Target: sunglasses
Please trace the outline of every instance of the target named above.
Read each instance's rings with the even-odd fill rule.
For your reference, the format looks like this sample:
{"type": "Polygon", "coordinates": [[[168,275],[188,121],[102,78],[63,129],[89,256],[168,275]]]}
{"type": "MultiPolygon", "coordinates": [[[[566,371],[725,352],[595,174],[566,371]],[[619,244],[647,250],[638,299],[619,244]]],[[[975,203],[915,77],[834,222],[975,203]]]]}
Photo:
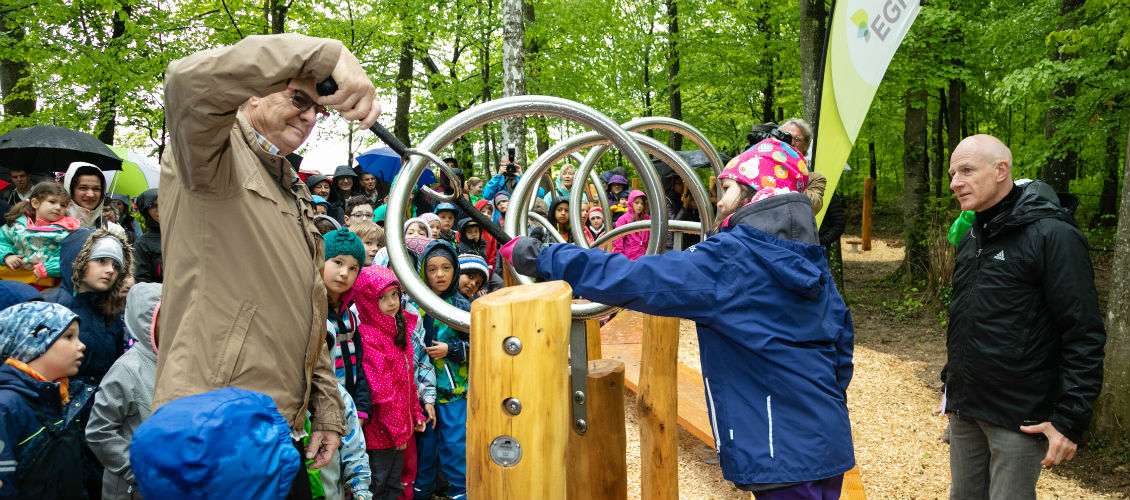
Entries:
{"type": "Polygon", "coordinates": [[[312,107],[315,109],[316,117],[323,118],[330,116],[328,110],[323,106],[314,102],[312,98],[304,92],[300,90],[289,87],[286,89],[294,94],[291,99],[292,105],[302,113],[304,113],[312,107]]]}

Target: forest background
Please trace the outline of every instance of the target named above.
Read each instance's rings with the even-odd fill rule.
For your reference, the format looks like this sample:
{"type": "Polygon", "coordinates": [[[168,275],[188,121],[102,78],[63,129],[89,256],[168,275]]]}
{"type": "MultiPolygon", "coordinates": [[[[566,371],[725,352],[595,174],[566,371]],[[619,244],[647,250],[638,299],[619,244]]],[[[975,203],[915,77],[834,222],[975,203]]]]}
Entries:
{"type": "MultiPolygon", "coordinates": [[[[750,125],[802,116],[815,124],[818,77],[829,5],[826,1],[700,0],[258,0],[5,0],[0,6],[0,134],[17,127],[51,124],[89,132],[103,140],[159,159],[170,137],[163,113],[162,77],[168,62],[196,51],[231,44],[248,35],[291,32],[338,39],[357,55],[385,99],[382,120],[401,139],[414,144],[459,111],[506,94],[545,94],[581,102],[621,122],[644,116],[672,116],[696,126],[723,152],[734,156],[744,149],[750,125]]],[[[958,212],[946,175],[950,151],[962,137],[977,133],[995,134],[1011,148],[1015,159],[1014,178],[1040,179],[1081,199],[1075,216],[1089,240],[1098,275],[1109,336],[1104,393],[1099,402],[1094,435],[1125,462],[1130,425],[1130,202],[1127,161],[1130,144],[1130,0],[1064,0],[998,1],[940,0],[926,2],[879,88],[838,188],[854,224],[859,219],[865,176],[874,178],[876,219],[900,234],[906,249],[905,265],[887,280],[907,293],[906,300],[945,315],[954,248],[943,237],[958,212]]],[[[534,118],[519,129],[496,122],[471,132],[450,148],[468,176],[490,177],[509,141],[527,145],[519,154],[527,162],[556,140],[583,130],[562,120],[534,118]]],[[[377,144],[371,136],[333,117],[310,141],[340,144],[339,150],[317,152],[342,165],[377,144]]],[[[684,150],[682,137],[652,130],[651,135],[684,150]]],[[[601,159],[600,171],[627,164],[615,153],[601,159]]]]}

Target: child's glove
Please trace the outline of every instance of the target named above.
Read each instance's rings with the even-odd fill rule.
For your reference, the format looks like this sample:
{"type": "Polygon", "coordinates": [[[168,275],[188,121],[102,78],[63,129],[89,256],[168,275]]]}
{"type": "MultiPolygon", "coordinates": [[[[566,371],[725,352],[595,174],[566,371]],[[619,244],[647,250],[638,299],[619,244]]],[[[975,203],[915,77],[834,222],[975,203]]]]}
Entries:
{"type": "Polygon", "coordinates": [[[528,276],[535,276],[537,271],[536,266],[537,257],[540,252],[546,245],[539,239],[523,236],[512,239],[504,245],[499,251],[503,258],[510,262],[518,273],[528,276]]]}
{"type": "Polygon", "coordinates": [[[37,279],[41,280],[48,277],[48,273],[45,267],[42,263],[36,263],[33,268],[34,273],[37,279]]]}

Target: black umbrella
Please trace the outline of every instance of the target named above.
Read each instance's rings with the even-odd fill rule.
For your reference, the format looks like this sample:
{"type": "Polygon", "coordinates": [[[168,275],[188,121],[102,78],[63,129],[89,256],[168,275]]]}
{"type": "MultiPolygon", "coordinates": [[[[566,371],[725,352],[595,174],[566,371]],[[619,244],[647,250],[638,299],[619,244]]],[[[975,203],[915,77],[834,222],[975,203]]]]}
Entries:
{"type": "MultiPolygon", "coordinates": [[[[690,151],[678,151],[678,154],[693,168],[698,169],[711,167],[708,157],[702,150],[692,150],[690,151]]],[[[653,165],[661,179],[665,179],[677,176],[670,166],[657,158],[652,158],[653,165]]],[[[721,160],[724,166],[732,157],[720,153],[721,160]]]]}
{"type": "Polygon", "coordinates": [[[10,168],[22,167],[28,169],[29,173],[47,174],[53,172],[65,171],[72,162],[87,162],[95,165],[104,170],[121,170],[122,159],[103,143],[90,134],[56,126],[34,126],[12,130],[0,137],[0,165],[10,168]]]}

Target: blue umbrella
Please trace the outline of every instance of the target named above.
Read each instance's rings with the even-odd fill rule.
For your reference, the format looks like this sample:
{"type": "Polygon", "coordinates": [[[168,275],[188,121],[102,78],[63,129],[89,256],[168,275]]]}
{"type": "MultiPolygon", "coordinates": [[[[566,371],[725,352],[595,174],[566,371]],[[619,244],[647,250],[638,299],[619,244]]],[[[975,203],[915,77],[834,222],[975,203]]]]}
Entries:
{"type": "MultiPolygon", "coordinates": [[[[371,174],[379,180],[392,183],[401,168],[401,156],[388,147],[382,147],[363,153],[355,158],[362,171],[371,174]]],[[[429,185],[438,182],[436,175],[429,169],[425,169],[417,182],[417,186],[429,185]]]]}

